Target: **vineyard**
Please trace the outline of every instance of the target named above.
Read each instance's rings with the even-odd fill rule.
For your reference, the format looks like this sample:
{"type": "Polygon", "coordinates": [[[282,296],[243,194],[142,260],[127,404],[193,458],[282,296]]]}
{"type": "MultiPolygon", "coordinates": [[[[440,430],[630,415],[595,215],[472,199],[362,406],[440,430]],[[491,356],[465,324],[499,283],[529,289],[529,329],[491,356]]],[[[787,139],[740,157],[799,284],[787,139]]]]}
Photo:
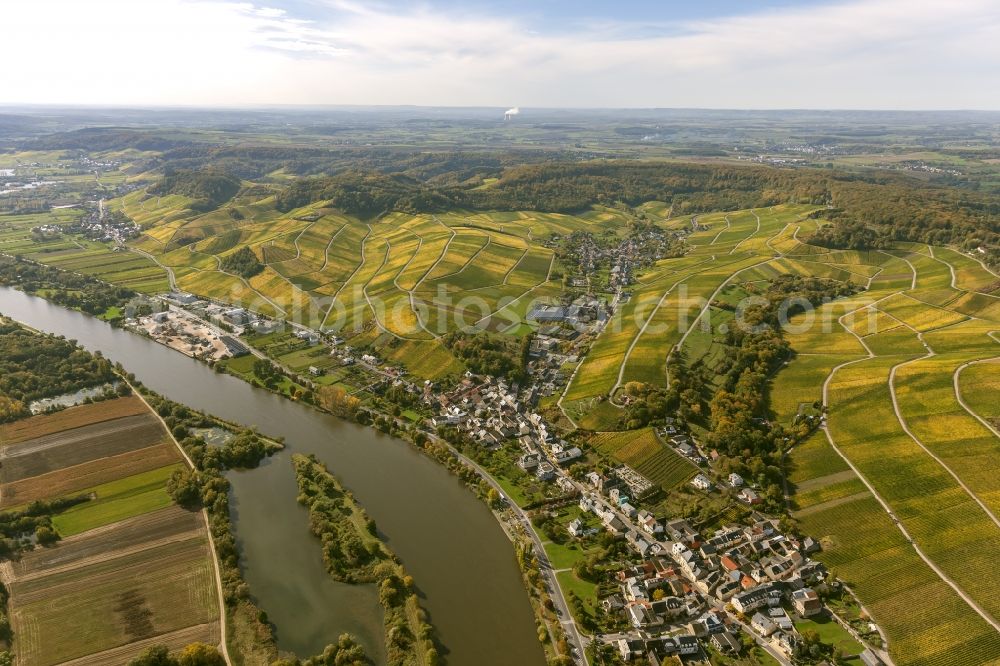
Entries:
{"type": "MultiPolygon", "coordinates": [[[[441,339],[446,333],[469,326],[518,337],[538,327],[524,318],[534,301],[554,302],[569,292],[556,238],[583,230],[598,238],[620,239],[636,214],[683,238],[686,254],[640,266],[603,327],[584,336],[581,357],[564,369],[567,379],[545,405],[583,430],[591,448],[609,461],[627,464],[666,490],[677,489],[697,473],[696,467],[658,439],[652,427],[618,431],[628,425],[628,384],[668,390],[667,360],[679,355],[689,367],[706,368],[719,388],[729,362],[726,336],[743,300],[759,294],[781,276],[817,277],[851,286],[849,295],[804,312],[793,310],[781,333],[792,349],[769,381],[767,418],[792,428],[825,414],[823,426],[795,445],[786,458],[788,505],[802,532],[822,541],[821,559],[852,587],[886,634],[898,665],[971,664],[1000,659],[1000,604],[991,570],[1000,550],[1000,440],[995,394],[1000,382],[1000,279],[975,257],[946,247],[899,241],[864,250],[834,250],[807,242],[823,222],[821,206],[800,204],[672,217],[668,205],[652,201],[627,212],[598,206],[573,214],[505,212],[390,213],[364,221],[318,202],[282,213],[272,197],[249,187],[223,210],[194,214],[183,197],[153,197],[138,190],[110,203],[144,228],[132,247],[154,258],[58,239],[31,246],[23,226],[0,229],[0,243],[33,259],[146,291],[164,290],[169,268],[180,289],[335,333],[354,347],[374,350],[418,380],[457,379],[466,368],[441,339]],[[223,270],[224,259],[247,249],[263,268],[249,278],[223,270]]],[[[98,501],[56,522],[67,535],[126,518],[120,507],[164,507],[146,470],[123,449],[101,464],[81,459],[80,488],[97,493],[98,501]],[[129,469],[135,485],[108,488],[103,476],[129,469]]],[[[337,385],[345,372],[291,340],[254,340],[276,358],[297,373],[315,367],[329,372],[317,382],[337,385]]],[[[13,497],[33,498],[43,493],[43,483],[7,478],[13,497]]]]}
{"type": "Polygon", "coordinates": [[[674,488],[693,477],[697,472],[695,466],[677,453],[663,444],[651,428],[641,430],[597,433],[589,442],[598,451],[628,465],[665,490],[674,488]]]}

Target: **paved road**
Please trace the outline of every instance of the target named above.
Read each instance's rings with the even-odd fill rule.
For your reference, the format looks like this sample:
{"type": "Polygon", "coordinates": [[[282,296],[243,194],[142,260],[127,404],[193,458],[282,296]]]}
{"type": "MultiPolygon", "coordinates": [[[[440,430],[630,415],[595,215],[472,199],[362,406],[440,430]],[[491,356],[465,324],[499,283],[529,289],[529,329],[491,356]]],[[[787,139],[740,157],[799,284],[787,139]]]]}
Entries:
{"type": "MultiPolygon", "coordinates": [[[[563,628],[566,633],[572,648],[576,651],[576,661],[588,665],[585,649],[588,642],[580,633],[558,581],[554,569],[549,561],[541,539],[532,527],[529,516],[516,504],[508,498],[508,505],[533,542],[542,576],[545,578],[563,628]]],[[[507,497],[506,493],[487,471],[457,450],[449,443],[431,434],[432,438],[448,446],[454,455],[460,460],[477,471],[501,496],[507,497]]]]}

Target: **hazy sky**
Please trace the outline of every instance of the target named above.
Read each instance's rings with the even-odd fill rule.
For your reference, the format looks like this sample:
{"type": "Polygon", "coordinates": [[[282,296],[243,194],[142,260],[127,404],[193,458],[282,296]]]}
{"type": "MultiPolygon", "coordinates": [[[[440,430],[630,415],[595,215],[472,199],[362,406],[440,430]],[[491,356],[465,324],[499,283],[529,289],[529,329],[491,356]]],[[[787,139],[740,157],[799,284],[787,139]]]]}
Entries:
{"type": "Polygon", "coordinates": [[[554,0],[389,2],[354,0],[265,0],[259,3],[191,0],[5,0],[0,8],[0,51],[4,59],[0,103],[48,103],[148,105],[394,104],[474,106],[957,109],[1000,109],[1000,2],[996,0],[865,0],[816,2],[781,0],[638,0],[554,0]]]}

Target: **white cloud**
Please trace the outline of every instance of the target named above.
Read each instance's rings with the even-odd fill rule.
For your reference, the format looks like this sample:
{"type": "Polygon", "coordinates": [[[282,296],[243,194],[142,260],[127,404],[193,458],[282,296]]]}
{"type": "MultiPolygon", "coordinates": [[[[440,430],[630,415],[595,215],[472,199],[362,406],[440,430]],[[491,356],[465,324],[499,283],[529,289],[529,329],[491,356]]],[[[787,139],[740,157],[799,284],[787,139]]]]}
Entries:
{"type": "Polygon", "coordinates": [[[331,0],[322,19],[304,20],[279,7],[238,2],[175,0],[92,0],[36,0],[3,7],[7,60],[0,102],[123,104],[382,104],[642,107],[646,106],[751,108],[1000,108],[1000,6],[990,0],[958,0],[914,3],[910,0],[858,1],[665,26],[622,22],[548,34],[518,17],[436,13],[424,7],[403,12],[345,0],[331,0]]]}

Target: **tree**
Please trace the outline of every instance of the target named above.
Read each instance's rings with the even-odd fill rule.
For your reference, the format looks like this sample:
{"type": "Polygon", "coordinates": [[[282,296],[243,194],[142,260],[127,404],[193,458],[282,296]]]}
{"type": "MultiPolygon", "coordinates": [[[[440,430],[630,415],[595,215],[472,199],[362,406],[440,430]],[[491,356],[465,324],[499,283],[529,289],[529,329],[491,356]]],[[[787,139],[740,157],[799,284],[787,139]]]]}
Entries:
{"type": "Polygon", "coordinates": [[[177,663],[181,666],[226,666],[225,660],[215,647],[204,643],[192,643],[185,647],[180,654],[177,663]]]}
{"type": "Polygon", "coordinates": [[[167,492],[178,505],[188,508],[194,508],[199,506],[201,502],[201,482],[197,472],[184,468],[173,472],[166,485],[167,492]]]}
{"type": "Polygon", "coordinates": [[[53,544],[59,540],[59,535],[51,528],[43,525],[36,528],[35,533],[36,538],[39,544],[43,546],[48,546],[53,544]]]}
{"type": "Polygon", "coordinates": [[[155,645],[148,648],[137,657],[129,662],[129,666],[176,666],[177,662],[174,658],[170,656],[168,648],[164,645],[155,645]]]}
{"type": "Polygon", "coordinates": [[[11,399],[6,396],[0,395],[0,423],[14,420],[23,416],[27,413],[24,403],[22,401],[11,399]]]}
{"type": "Polygon", "coordinates": [[[353,396],[348,395],[342,388],[331,386],[323,386],[318,389],[317,393],[320,406],[336,415],[347,418],[351,418],[355,416],[361,403],[359,399],[353,396]]]}

